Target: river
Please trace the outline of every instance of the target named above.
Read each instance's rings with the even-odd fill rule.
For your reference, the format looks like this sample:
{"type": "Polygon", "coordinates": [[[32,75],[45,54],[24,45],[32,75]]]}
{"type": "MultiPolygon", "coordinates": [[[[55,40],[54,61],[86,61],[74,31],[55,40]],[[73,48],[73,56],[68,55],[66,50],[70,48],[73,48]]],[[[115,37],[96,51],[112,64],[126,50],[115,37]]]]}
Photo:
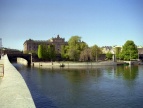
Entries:
{"type": "Polygon", "coordinates": [[[44,68],[26,67],[26,66],[15,63],[12,64],[15,66],[22,76],[27,84],[34,100],[35,104],[37,108],[143,108],[143,103],[142,105],[143,99],[143,65],[137,66],[107,66],[88,68],[89,67],[81,68],[66,69],[62,68],[44,68]]]}

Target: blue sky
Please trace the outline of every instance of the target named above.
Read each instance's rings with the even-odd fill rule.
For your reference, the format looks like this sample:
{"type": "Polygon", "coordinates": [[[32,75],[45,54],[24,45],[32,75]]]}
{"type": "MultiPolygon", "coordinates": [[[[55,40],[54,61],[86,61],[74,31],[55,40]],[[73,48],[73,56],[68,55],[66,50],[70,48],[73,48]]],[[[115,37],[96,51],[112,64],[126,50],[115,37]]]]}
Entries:
{"type": "Polygon", "coordinates": [[[24,41],[29,39],[40,40],[47,40],[58,35],[62,36],[67,42],[71,36],[77,35],[82,37],[82,40],[86,42],[90,46],[96,44],[101,47],[101,46],[105,46],[122,45],[128,40],[133,40],[136,45],[143,45],[143,0],[0,0],[0,38],[2,38],[2,43],[4,47],[12,48],[17,49],[23,50],[23,45],[24,41]]]}

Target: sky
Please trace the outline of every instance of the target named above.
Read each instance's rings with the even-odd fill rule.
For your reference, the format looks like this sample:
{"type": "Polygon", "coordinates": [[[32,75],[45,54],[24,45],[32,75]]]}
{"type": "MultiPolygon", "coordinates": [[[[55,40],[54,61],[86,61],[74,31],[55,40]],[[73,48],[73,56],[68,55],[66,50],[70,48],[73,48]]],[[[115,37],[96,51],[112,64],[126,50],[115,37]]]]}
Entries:
{"type": "Polygon", "coordinates": [[[98,45],[99,47],[106,46],[112,46],[117,45],[119,46],[124,45],[127,40],[133,40],[135,44],[139,46],[139,45],[143,46],[143,0],[0,0],[0,38],[2,38],[2,46],[5,47],[15,49],[23,50],[23,44],[26,40],[30,39],[37,40],[47,40],[58,35],[58,34],[67,41],[73,36],[80,36],[82,41],[85,41],[89,46],[98,45]]]}

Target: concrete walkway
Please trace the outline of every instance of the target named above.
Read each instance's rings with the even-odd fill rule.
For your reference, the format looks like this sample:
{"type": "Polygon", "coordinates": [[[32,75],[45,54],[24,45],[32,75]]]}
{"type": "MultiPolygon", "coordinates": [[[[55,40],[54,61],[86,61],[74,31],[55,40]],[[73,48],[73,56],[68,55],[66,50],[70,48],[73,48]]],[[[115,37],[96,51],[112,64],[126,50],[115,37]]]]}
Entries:
{"type": "MultiPolygon", "coordinates": [[[[4,64],[4,77],[0,77],[0,108],[35,108],[35,105],[29,90],[24,80],[20,74],[15,68],[9,61],[7,57],[8,56],[5,56],[1,58],[0,63],[0,64],[4,64]]],[[[0,71],[2,71],[1,67],[0,66],[0,71]]]]}

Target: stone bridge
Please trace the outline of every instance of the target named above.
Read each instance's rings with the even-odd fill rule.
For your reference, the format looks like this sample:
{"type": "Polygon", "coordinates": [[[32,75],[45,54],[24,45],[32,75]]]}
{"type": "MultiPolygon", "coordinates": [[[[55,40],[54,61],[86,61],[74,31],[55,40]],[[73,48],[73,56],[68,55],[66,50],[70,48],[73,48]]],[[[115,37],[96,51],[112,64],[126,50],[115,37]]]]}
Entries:
{"type": "Polygon", "coordinates": [[[18,57],[23,58],[28,61],[28,65],[31,65],[31,54],[7,54],[7,55],[9,59],[9,61],[12,61],[10,62],[15,61],[16,62],[18,57]]]}

